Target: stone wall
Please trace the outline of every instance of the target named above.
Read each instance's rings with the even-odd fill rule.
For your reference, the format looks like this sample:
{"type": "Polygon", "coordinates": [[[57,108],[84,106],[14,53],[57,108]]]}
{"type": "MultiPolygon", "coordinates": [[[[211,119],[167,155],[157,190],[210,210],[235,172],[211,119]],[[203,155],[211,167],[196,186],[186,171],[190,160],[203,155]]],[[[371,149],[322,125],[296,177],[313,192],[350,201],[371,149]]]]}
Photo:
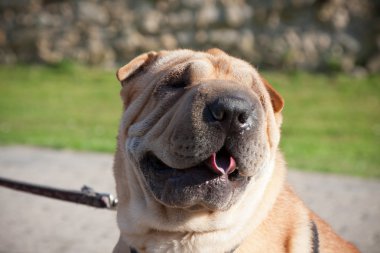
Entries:
{"type": "Polygon", "coordinates": [[[234,55],[248,60],[260,68],[325,70],[364,71],[377,72],[380,68],[380,21],[379,17],[380,3],[371,0],[220,0],[82,0],[0,0],[0,63],[31,62],[54,63],[67,59],[89,64],[108,66],[112,67],[125,63],[139,53],[152,50],[182,48],[206,49],[212,47],[219,47],[234,55]]]}

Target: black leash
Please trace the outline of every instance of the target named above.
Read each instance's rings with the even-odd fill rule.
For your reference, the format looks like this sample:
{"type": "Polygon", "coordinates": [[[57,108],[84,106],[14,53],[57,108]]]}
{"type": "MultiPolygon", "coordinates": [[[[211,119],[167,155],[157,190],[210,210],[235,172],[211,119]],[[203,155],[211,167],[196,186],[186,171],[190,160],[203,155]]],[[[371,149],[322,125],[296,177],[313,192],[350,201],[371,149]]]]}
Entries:
{"type": "Polygon", "coordinates": [[[95,192],[91,187],[85,186],[82,187],[81,191],[69,190],[60,189],[23,182],[13,180],[0,177],[0,185],[8,188],[34,194],[51,198],[90,206],[100,208],[114,210],[117,205],[117,200],[112,194],[95,192]]]}

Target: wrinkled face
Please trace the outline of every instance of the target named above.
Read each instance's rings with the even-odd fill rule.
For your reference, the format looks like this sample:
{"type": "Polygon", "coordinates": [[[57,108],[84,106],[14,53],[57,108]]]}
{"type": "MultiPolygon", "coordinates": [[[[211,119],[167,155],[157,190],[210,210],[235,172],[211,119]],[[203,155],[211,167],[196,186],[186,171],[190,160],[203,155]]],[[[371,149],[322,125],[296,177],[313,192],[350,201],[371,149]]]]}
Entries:
{"type": "Polygon", "coordinates": [[[125,107],[119,138],[125,156],[133,168],[129,168],[141,179],[140,184],[155,200],[168,207],[184,208],[191,210],[207,209],[212,210],[226,210],[237,201],[247,186],[262,175],[278,144],[278,113],[282,107],[282,99],[258,74],[248,63],[229,56],[218,50],[212,50],[206,53],[186,50],[145,54],[137,58],[119,70],[118,77],[123,83],[122,96],[125,107]]]}

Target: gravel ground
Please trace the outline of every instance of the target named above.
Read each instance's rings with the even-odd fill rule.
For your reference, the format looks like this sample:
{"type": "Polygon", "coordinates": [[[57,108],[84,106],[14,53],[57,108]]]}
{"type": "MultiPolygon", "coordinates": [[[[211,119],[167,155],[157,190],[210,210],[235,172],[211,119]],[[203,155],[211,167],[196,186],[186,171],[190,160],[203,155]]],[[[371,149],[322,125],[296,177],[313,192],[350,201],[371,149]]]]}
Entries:
{"type": "MultiPolygon", "coordinates": [[[[118,233],[115,221],[115,212],[78,205],[36,196],[15,191],[0,187],[0,253],[66,253],[70,252],[95,253],[111,252],[118,238],[118,233]]],[[[331,224],[340,235],[353,242],[365,253],[380,253],[380,245],[380,184],[380,180],[368,180],[339,176],[289,171],[289,179],[296,191],[308,205],[331,224]]],[[[91,186],[98,191],[114,193],[114,184],[112,176],[112,156],[107,154],[62,151],[18,146],[0,147],[0,176],[68,189],[79,189],[84,184],[91,186]]]]}

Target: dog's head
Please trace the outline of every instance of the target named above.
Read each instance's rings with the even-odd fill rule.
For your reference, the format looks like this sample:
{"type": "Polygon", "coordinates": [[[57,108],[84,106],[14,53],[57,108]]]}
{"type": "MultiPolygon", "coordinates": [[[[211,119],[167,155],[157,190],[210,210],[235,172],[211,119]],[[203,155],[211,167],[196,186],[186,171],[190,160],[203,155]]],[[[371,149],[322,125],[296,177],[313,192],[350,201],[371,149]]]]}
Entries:
{"type": "Polygon", "coordinates": [[[156,201],[168,207],[182,208],[190,210],[226,210],[237,201],[244,191],[248,184],[252,183],[264,173],[266,167],[276,151],[279,140],[280,113],[283,107],[283,99],[257,72],[252,66],[241,60],[232,57],[217,49],[213,49],[206,52],[197,52],[186,50],[151,52],[139,56],[117,71],[117,76],[122,85],[121,95],[124,105],[124,111],[119,134],[119,149],[123,154],[129,165],[128,169],[140,180],[136,183],[156,201]]]}

